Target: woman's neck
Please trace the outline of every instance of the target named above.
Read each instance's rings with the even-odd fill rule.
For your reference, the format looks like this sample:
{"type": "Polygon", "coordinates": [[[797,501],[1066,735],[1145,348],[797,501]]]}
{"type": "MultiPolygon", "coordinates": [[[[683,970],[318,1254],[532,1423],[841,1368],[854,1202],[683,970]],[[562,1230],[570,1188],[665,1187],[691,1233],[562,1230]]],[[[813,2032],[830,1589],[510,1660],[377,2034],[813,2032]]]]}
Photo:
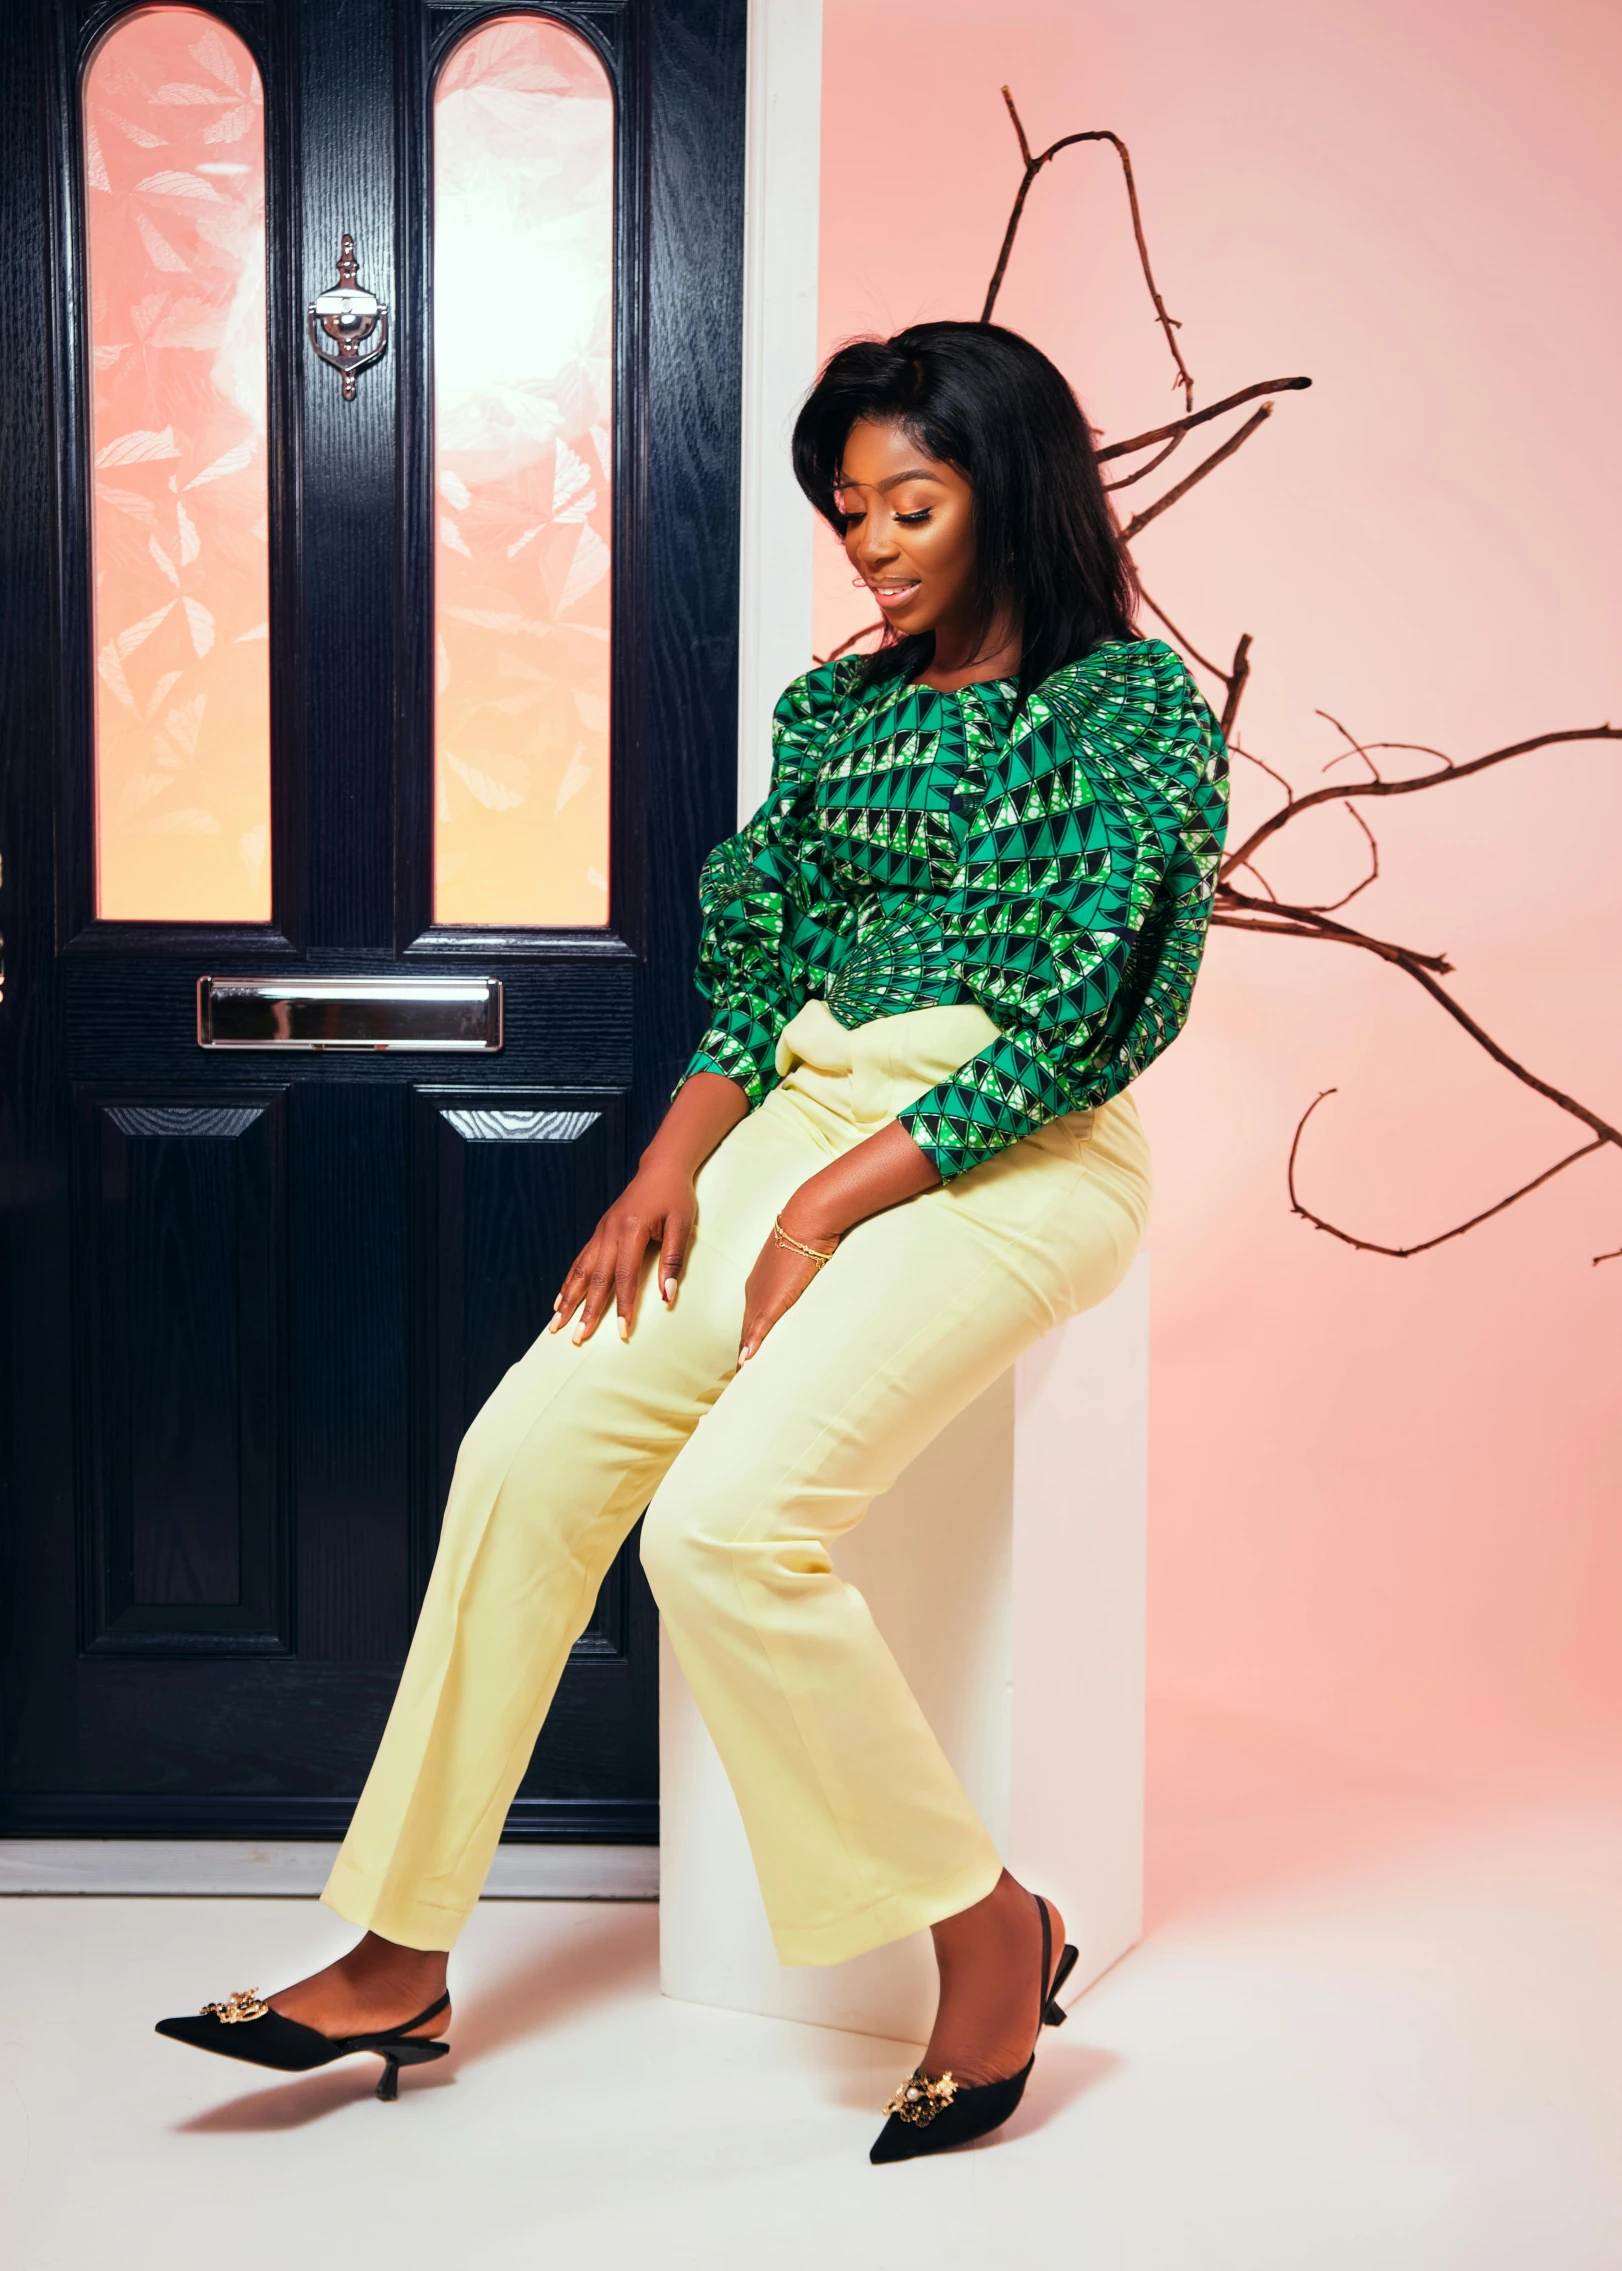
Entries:
{"type": "Polygon", "coordinates": [[[999,624],[977,644],[969,637],[954,637],[944,629],[937,629],[934,660],[919,676],[919,682],[942,692],[953,692],[970,685],[1017,676],[1021,659],[1021,641],[1018,633],[999,624]]]}

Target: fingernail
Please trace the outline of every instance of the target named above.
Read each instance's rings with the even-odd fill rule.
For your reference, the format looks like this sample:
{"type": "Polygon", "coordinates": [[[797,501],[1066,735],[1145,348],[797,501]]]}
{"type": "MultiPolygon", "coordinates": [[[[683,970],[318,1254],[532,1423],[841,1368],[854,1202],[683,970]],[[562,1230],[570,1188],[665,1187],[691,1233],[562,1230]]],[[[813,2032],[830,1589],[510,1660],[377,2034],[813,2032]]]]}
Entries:
{"type": "Polygon", "coordinates": [[[577,1326],[572,1336],[573,1342],[577,1345],[582,1344],[585,1336],[585,1328],[583,1323],[577,1326]]]}
{"type": "Polygon", "coordinates": [[[676,1289],[676,1280],[673,1276],[665,1279],[662,1289],[662,1296],[667,1305],[673,1301],[676,1289]]]}
{"type": "Polygon", "coordinates": [[[752,1347],[746,1346],[740,1351],[738,1363],[741,1365],[749,1360],[753,1352],[752,1347]]]}
{"type": "Polygon", "coordinates": [[[619,1326],[619,1336],[622,1341],[628,1341],[630,1334],[630,1327],[629,1320],[623,1316],[618,1320],[619,1326]]]}
{"type": "Polygon", "coordinates": [[[546,1327],[546,1331],[550,1334],[556,1334],[561,1328],[564,1321],[563,1316],[559,1313],[554,1315],[546,1327]]]}

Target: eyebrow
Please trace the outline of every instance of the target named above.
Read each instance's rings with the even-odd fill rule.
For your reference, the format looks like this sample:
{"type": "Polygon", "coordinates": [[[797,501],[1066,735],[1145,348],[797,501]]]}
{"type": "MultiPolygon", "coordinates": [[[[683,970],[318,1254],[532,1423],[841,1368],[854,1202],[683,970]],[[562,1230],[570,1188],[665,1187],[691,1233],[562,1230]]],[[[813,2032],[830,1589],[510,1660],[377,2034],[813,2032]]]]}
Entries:
{"type": "MultiPolygon", "coordinates": [[[[874,485],[881,494],[909,481],[925,481],[941,486],[945,485],[938,476],[921,468],[901,472],[874,485]]],[[[836,489],[860,486],[841,474],[835,474],[833,485],[836,489]]]]}

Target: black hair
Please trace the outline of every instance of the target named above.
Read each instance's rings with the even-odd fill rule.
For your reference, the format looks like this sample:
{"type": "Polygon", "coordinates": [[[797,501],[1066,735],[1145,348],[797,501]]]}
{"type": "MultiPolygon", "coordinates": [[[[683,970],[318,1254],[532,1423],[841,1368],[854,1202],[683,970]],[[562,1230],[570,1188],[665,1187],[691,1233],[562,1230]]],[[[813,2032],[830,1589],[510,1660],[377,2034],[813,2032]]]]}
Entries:
{"type": "MultiPolygon", "coordinates": [[[[1057,670],[1109,639],[1135,637],[1136,580],[1105,495],[1087,421],[1066,379],[1051,361],[1023,337],[996,324],[938,320],[912,327],[890,338],[847,341],[829,358],[795,422],[792,445],[795,477],[814,506],[842,537],[846,523],[835,502],[836,477],[850,428],[860,420],[899,423],[923,452],[958,469],[972,483],[981,640],[1003,614],[1016,621],[1021,639],[1020,700],[1057,670]]],[[[898,638],[887,625],[884,644],[865,660],[864,688],[890,676],[913,679],[933,661],[934,633],[898,638]]]]}

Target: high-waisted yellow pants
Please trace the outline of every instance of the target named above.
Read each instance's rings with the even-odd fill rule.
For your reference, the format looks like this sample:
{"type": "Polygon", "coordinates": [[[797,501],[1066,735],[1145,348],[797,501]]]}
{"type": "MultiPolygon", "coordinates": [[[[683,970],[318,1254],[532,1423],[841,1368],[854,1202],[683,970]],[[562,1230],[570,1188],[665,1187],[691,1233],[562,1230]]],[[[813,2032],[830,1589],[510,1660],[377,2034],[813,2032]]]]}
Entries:
{"type": "Polygon", "coordinates": [[[746,1278],[778,1212],[801,1182],[981,1050],[995,1030],[974,1006],[909,1012],[845,1031],[820,1000],[795,1017],[778,1048],[783,1083],[731,1133],[699,1174],[697,1228],[674,1305],[664,1308],[646,1270],[633,1337],[622,1342],[611,1316],[585,1345],[545,1332],[499,1384],[461,1444],[433,1574],[385,1736],[323,1897],[346,1920],[416,1949],[448,1949],[475,1902],[561,1672],[617,1549],[646,1507],[641,1556],[672,1642],[737,1794],[781,1961],[832,1964],[954,1914],[991,1891],[1002,1866],[856,1590],[835,1575],[829,1551],[946,1423],[1051,1327],[1112,1291],[1138,1247],[1150,1193],[1146,1143],[1129,1097],[1048,1125],[965,1175],[857,1226],[746,1367],[736,1364],[746,1278]]]}

